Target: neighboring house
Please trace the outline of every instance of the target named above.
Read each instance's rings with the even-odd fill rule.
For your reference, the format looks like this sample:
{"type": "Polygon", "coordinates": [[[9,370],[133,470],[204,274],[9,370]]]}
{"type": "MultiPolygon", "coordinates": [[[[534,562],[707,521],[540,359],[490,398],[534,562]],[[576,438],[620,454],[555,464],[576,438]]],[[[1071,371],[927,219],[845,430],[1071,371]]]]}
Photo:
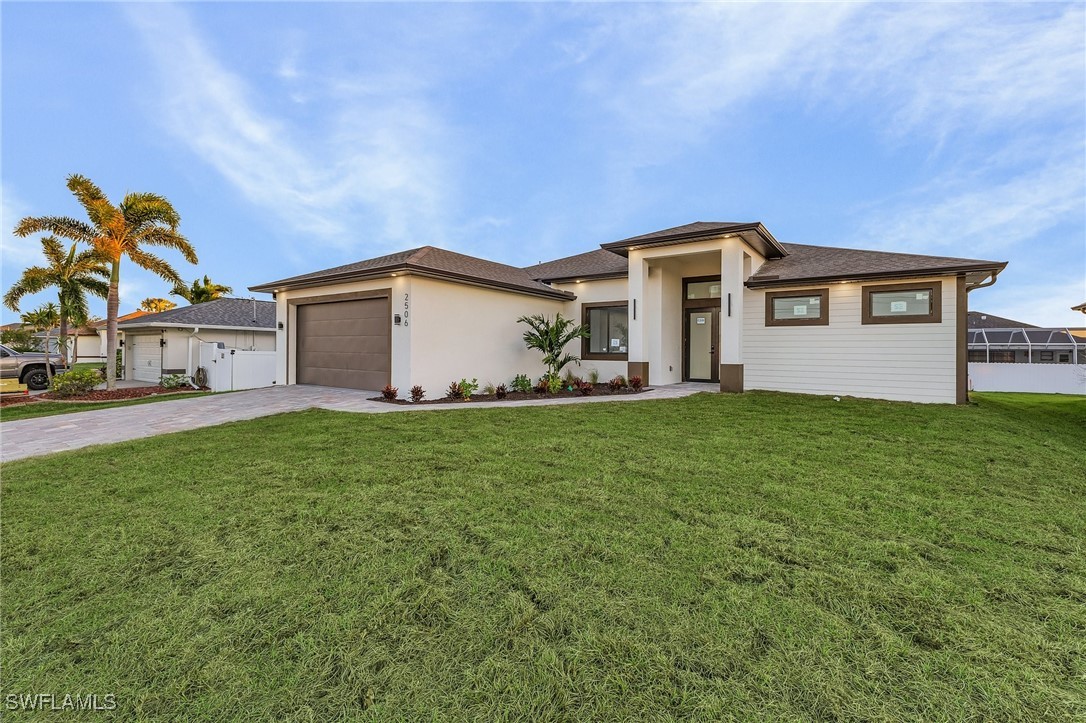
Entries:
{"type": "Polygon", "coordinates": [[[589,325],[590,337],[569,348],[583,358],[581,374],[594,367],[602,377],[637,375],[654,386],[691,380],[717,383],[723,392],[762,389],[933,402],[963,402],[967,400],[966,295],[971,288],[991,283],[1006,264],[1001,262],[779,243],[761,223],[709,223],[699,222],[602,245],[600,249],[523,269],[427,246],[255,286],[250,289],[274,294],[279,335],[277,380],[376,390],[389,383],[403,390],[419,384],[432,396],[440,395],[450,381],[464,377],[499,383],[523,372],[537,377],[542,371],[539,354],[523,347],[521,315],[563,313],[589,325]]]}
{"type": "Polygon", "coordinates": [[[1086,394],[1086,329],[1043,328],[976,312],[970,312],[970,327],[968,331],[968,351],[970,388],[977,391],[1002,391],[1077,394],[1086,394]]]}
{"type": "MultiPolygon", "coordinates": [[[[104,362],[104,346],[99,335],[97,326],[89,325],[68,329],[68,353],[69,363],[104,362]]],[[[49,353],[54,354],[59,354],[59,328],[54,328],[48,332],[49,353]]],[[[47,332],[38,332],[33,335],[38,349],[44,349],[47,332]]]]}
{"type": "Polygon", "coordinates": [[[193,375],[199,365],[199,342],[218,343],[228,349],[262,351],[274,351],[276,347],[275,303],[250,299],[222,298],[210,302],[175,308],[159,313],[142,313],[117,325],[124,334],[125,379],[155,383],[165,374],[193,375]]]}
{"type": "Polygon", "coordinates": [[[972,329],[993,328],[991,329],[1012,328],[1037,328],[1035,325],[1029,324],[982,312],[972,311],[968,311],[968,328],[972,329]]]}

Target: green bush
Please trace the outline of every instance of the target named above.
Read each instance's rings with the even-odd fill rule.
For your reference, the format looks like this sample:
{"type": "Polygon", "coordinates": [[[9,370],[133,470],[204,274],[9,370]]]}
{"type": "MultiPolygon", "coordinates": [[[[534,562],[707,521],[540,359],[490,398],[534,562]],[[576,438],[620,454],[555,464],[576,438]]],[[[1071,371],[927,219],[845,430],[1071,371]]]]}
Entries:
{"type": "Polygon", "coordinates": [[[73,369],[73,370],[54,376],[52,381],[51,390],[53,394],[59,397],[68,397],[87,393],[95,388],[102,381],[96,370],[89,368],[73,369]]]}
{"type": "Polygon", "coordinates": [[[511,382],[510,387],[513,391],[527,394],[531,392],[533,388],[533,385],[530,378],[524,374],[517,374],[511,382]]]}
{"type": "Polygon", "coordinates": [[[462,391],[463,397],[466,401],[470,401],[471,397],[479,388],[479,384],[477,378],[473,378],[470,382],[466,379],[462,379],[459,384],[462,391]]]}
{"type": "Polygon", "coordinates": [[[175,389],[186,385],[188,381],[188,377],[183,374],[174,374],[170,375],[163,375],[160,380],[160,386],[167,389],[175,389]]]}

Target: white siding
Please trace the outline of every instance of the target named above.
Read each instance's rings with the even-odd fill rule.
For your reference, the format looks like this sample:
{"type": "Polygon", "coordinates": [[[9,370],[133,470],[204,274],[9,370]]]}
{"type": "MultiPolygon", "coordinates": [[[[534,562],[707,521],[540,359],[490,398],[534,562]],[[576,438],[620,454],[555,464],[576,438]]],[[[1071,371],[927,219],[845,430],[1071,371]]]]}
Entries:
{"type": "Polygon", "coordinates": [[[829,326],[765,326],[765,291],[748,289],[745,293],[744,326],[744,388],[831,395],[840,395],[923,402],[955,403],[956,388],[956,279],[942,278],[942,323],[922,324],[861,324],[861,288],[865,283],[829,284],[829,326]]]}

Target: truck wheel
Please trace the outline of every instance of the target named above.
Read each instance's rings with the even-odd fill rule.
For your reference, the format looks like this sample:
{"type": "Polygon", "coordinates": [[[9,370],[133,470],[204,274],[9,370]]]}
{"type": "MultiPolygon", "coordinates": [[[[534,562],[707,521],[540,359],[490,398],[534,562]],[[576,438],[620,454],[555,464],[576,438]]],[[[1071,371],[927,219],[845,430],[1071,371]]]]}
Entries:
{"type": "Polygon", "coordinates": [[[23,378],[23,382],[29,389],[37,391],[49,388],[49,380],[47,372],[44,368],[33,368],[26,372],[23,378]]]}

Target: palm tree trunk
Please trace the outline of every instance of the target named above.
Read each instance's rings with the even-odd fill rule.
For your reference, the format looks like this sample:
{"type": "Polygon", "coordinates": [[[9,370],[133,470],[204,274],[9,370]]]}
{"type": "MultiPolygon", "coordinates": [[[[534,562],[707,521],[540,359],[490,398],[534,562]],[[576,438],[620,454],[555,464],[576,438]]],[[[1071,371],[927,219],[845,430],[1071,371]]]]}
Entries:
{"type": "Polygon", "coordinates": [[[68,337],[67,330],[67,316],[62,309],[60,316],[59,327],[59,349],[61,361],[61,366],[66,368],[69,366],[67,362],[68,358],[67,341],[68,337]]]}
{"type": "Polygon", "coordinates": [[[117,340],[117,322],[119,302],[119,259],[112,261],[112,266],[109,289],[107,300],[107,348],[106,371],[106,390],[112,390],[116,388],[117,369],[116,364],[117,340]]]}
{"type": "Polygon", "coordinates": [[[50,351],[49,353],[51,337],[49,333],[50,329],[45,329],[45,364],[47,376],[51,386],[53,376],[52,371],[52,367],[50,363],[50,351]]]}

